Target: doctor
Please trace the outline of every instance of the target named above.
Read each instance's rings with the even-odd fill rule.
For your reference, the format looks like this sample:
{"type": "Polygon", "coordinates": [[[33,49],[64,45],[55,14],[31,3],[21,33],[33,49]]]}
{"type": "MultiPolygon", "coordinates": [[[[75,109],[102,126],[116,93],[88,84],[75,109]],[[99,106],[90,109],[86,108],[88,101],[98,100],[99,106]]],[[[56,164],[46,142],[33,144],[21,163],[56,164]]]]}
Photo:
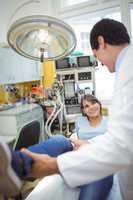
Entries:
{"type": "Polygon", "coordinates": [[[76,187],[80,185],[89,183],[107,176],[118,172],[120,187],[123,200],[133,200],[133,46],[130,45],[130,38],[124,25],[117,21],[109,19],[103,19],[95,24],[90,35],[90,42],[94,55],[107,67],[110,72],[116,72],[116,77],[115,88],[112,102],[112,106],[109,115],[109,120],[108,131],[103,135],[98,136],[87,143],[89,144],[82,144],[77,151],[69,152],[54,158],[48,156],[33,154],[27,151],[26,151],[35,161],[32,173],[35,176],[45,176],[50,174],[59,173],[70,187],[76,187]]]}

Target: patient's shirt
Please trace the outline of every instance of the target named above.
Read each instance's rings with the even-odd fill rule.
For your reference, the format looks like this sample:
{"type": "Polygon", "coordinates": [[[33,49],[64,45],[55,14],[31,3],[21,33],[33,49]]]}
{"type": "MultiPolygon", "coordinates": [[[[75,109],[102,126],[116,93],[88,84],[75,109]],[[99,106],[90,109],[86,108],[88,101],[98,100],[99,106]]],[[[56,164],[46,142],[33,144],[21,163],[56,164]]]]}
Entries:
{"type": "Polygon", "coordinates": [[[87,118],[88,117],[82,116],[80,117],[78,117],[76,122],[75,124],[75,128],[79,139],[90,139],[96,136],[103,134],[107,131],[107,123],[108,119],[107,117],[103,117],[100,124],[96,127],[92,127],[90,124],[90,123],[87,118]]]}

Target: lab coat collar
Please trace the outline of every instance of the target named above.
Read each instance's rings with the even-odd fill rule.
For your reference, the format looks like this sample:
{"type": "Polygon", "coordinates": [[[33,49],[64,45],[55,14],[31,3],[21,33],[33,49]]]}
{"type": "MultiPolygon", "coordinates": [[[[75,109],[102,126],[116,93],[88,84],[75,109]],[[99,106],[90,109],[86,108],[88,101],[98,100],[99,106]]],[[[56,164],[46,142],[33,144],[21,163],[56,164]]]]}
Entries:
{"type": "Polygon", "coordinates": [[[116,78],[119,72],[120,67],[126,53],[129,47],[128,45],[127,47],[123,48],[117,58],[115,66],[116,78]]]}

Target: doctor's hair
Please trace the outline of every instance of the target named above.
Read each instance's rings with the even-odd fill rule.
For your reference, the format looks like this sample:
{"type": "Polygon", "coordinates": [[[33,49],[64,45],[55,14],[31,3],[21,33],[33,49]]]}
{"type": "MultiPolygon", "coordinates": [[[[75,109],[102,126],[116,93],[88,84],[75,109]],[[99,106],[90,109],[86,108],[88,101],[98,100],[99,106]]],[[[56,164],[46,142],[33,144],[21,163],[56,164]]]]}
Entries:
{"type": "Polygon", "coordinates": [[[130,38],[126,28],[122,23],[112,19],[106,19],[108,18],[104,19],[103,19],[96,23],[92,29],[90,35],[90,40],[91,48],[97,50],[99,48],[98,37],[101,36],[104,38],[105,43],[107,43],[111,45],[121,45],[126,43],[130,43],[130,38]]]}
{"type": "Polygon", "coordinates": [[[83,102],[84,100],[92,103],[93,104],[98,103],[100,107],[100,115],[102,115],[102,105],[100,101],[94,96],[89,94],[82,96],[81,100],[81,104],[80,105],[81,111],[83,116],[87,116],[86,115],[84,112],[83,102]]]}

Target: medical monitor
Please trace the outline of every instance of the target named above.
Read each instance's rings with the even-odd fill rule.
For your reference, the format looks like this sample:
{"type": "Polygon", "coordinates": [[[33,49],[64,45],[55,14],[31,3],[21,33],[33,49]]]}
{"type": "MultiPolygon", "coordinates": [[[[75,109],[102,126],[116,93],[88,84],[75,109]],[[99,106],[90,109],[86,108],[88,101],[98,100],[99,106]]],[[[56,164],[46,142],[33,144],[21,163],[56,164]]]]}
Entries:
{"type": "Polygon", "coordinates": [[[59,59],[55,61],[56,69],[66,69],[71,67],[69,62],[69,58],[67,56],[66,58],[60,59],[59,59]]]}
{"type": "Polygon", "coordinates": [[[89,67],[90,65],[90,60],[89,56],[79,56],[81,57],[77,57],[77,63],[79,68],[85,67],[89,67]]]}

